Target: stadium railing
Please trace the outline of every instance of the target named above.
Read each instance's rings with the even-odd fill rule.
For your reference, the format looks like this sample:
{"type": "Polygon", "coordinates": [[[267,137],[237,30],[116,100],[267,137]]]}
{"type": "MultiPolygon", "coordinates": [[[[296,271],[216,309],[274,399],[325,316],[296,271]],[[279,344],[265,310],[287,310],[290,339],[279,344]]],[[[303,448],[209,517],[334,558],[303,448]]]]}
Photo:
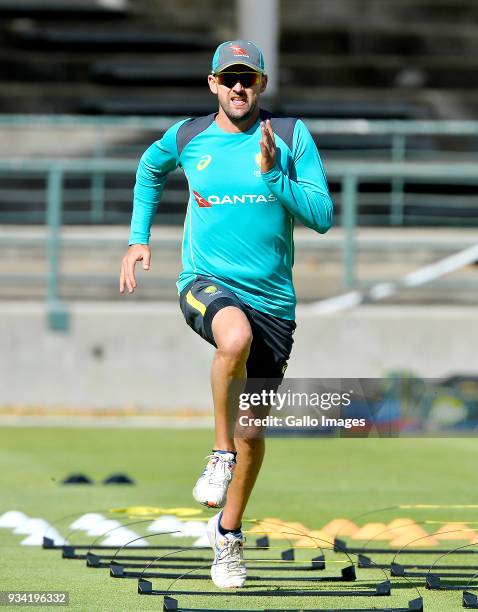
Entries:
{"type": "MultiPolygon", "coordinates": [[[[355,119],[351,120],[305,120],[307,125],[318,141],[330,180],[329,166],[333,161],[341,159],[349,160],[370,158],[373,162],[389,160],[396,162],[415,160],[419,162],[448,160],[469,161],[477,159],[478,121],[384,121],[355,119]]],[[[38,135],[47,141],[52,130],[59,139],[56,153],[51,153],[55,147],[49,147],[50,155],[62,155],[63,144],[88,130],[90,139],[78,138],[78,147],[66,155],[78,158],[100,158],[137,159],[148,144],[162,134],[178,117],[112,117],[0,115],[0,130],[10,135],[6,140],[15,144],[15,130],[28,131],[32,140],[38,135]]],[[[407,222],[420,225],[434,221],[438,224],[465,225],[478,222],[478,215],[473,212],[477,206],[474,194],[426,193],[406,194],[405,178],[398,176],[390,179],[390,183],[385,185],[385,193],[362,189],[361,194],[367,206],[359,209],[359,223],[364,224],[378,224],[400,226],[407,222]]],[[[90,190],[78,186],[65,186],[65,202],[70,203],[64,222],[83,223],[108,223],[127,222],[131,197],[131,186],[117,185],[113,188],[106,185],[104,173],[96,172],[91,174],[90,190]],[[113,198],[114,210],[107,206],[113,198]]],[[[0,198],[6,205],[0,213],[0,222],[40,222],[44,219],[42,209],[31,210],[35,200],[41,208],[43,186],[28,191],[29,210],[21,210],[27,192],[17,186],[2,190],[0,198]]],[[[170,188],[165,195],[165,202],[168,212],[161,218],[165,222],[180,222],[177,204],[184,201],[184,193],[170,188]]],[[[13,145],[13,156],[18,156],[13,145]]],[[[340,196],[335,200],[340,205],[340,196]]]]}
{"type": "MultiPolygon", "coordinates": [[[[328,164],[328,174],[331,180],[339,182],[341,186],[343,213],[341,221],[343,229],[342,251],[343,255],[343,284],[345,288],[356,287],[359,283],[355,269],[358,189],[361,181],[373,179],[387,179],[412,180],[418,182],[431,180],[438,185],[443,182],[477,186],[478,182],[478,175],[475,162],[431,162],[418,164],[414,162],[358,162],[336,161],[328,164]]],[[[122,173],[134,173],[137,164],[136,160],[100,159],[78,160],[43,159],[31,160],[24,159],[16,160],[0,160],[0,175],[20,176],[32,173],[45,175],[47,183],[46,201],[47,207],[47,237],[48,269],[46,284],[46,297],[49,315],[49,324],[51,328],[60,330],[68,328],[68,312],[66,306],[61,302],[59,289],[60,277],[60,256],[63,197],[63,187],[65,176],[69,176],[88,173],[91,177],[122,173]]],[[[87,238],[84,242],[85,246],[93,244],[92,238],[87,238]]],[[[27,237],[17,238],[27,244],[32,239],[27,237]]],[[[25,282],[31,282],[31,277],[24,276],[25,282]]],[[[17,281],[21,281],[21,276],[16,275],[17,281]]]]}

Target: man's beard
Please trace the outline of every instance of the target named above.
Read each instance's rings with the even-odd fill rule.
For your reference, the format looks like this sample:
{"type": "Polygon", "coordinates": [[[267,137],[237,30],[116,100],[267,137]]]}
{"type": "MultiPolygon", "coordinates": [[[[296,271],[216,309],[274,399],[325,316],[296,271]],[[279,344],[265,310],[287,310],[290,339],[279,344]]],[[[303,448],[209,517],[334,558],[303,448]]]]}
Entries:
{"type": "Polygon", "coordinates": [[[222,109],[228,118],[234,125],[239,126],[245,122],[249,120],[254,113],[257,107],[257,102],[252,105],[247,112],[239,117],[233,114],[226,108],[221,104],[222,109]]]}

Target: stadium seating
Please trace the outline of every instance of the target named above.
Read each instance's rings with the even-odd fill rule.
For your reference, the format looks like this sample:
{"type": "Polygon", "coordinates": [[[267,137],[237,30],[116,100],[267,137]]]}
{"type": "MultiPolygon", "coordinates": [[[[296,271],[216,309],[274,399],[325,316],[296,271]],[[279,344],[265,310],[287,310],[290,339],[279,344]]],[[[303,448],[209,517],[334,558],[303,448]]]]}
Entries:
{"type": "Polygon", "coordinates": [[[79,100],[79,110],[84,113],[89,114],[122,115],[173,115],[184,116],[208,114],[215,111],[217,106],[213,97],[207,94],[183,96],[179,95],[174,96],[168,95],[167,99],[158,94],[151,94],[147,96],[137,97],[132,93],[128,96],[100,97],[84,97],[79,100]]]}
{"type": "MultiPolygon", "coordinates": [[[[210,53],[216,42],[234,33],[236,20],[233,3],[208,0],[199,3],[183,0],[173,3],[159,3],[155,0],[0,0],[0,112],[92,112],[109,112],[111,98],[117,98],[116,107],[125,113],[150,108],[151,89],[161,88],[161,98],[172,102],[163,112],[175,113],[177,97],[189,97],[192,88],[204,87],[201,70],[207,71],[210,53]]],[[[334,116],[393,117],[473,117],[478,107],[478,90],[475,77],[478,45],[478,6],[474,0],[386,0],[348,0],[344,3],[324,0],[281,1],[281,78],[280,101],[283,110],[294,108],[301,115],[331,116],[329,110],[334,108],[334,116]]]]}
{"type": "MultiPolygon", "coordinates": [[[[55,113],[109,115],[200,115],[214,111],[216,105],[206,86],[211,52],[217,42],[234,34],[236,21],[233,4],[212,0],[165,3],[149,0],[0,0],[0,113],[55,113]]],[[[309,118],[421,119],[434,118],[472,118],[478,115],[478,90],[476,86],[478,38],[478,4],[473,0],[351,0],[336,2],[326,0],[281,1],[280,76],[279,96],[264,105],[284,113],[309,118]]],[[[327,159],[342,158],[357,151],[371,159],[390,155],[390,136],[321,134],[319,147],[327,159]]],[[[442,201],[434,213],[433,199],[451,199],[456,191],[444,191],[426,203],[416,186],[405,185],[415,191],[405,204],[418,219],[430,212],[430,222],[448,222],[442,201]]],[[[90,195],[90,185],[86,176],[76,184],[75,201],[66,201],[67,221],[79,220],[90,195]]],[[[445,148],[445,139],[423,135],[407,139],[407,151],[416,160],[422,151],[445,148]]],[[[30,219],[42,222],[44,184],[31,182],[27,208],[30,219]]],[[[378,223],[389,217],[388,185],[368,186],[377,192],[373,211],[378,223]]],[[[130,195],[119,176],[110,187],[117,190],[118,219],[123,219],[130,206],[130,195]]],[[[0,203],[5,221],[14,220],[17,202],[10,199],[4,177],[0,182],[0,203]]],[[[126,147],[136,155],[158,135],[154,134],[127,135],[126,147]]],[[[470,155],[477,142],[454,140],[457,154],[470,155]]],[[[473,207],[461,209],[450,204],[450,214],[474,217],[473,207]]],[[[166,202],[165,215],[177,215],[178,209],[166,202]]],[[[19,183],[17,196],[24,202],[22,187],[19,183]]],[[[111,210],[109,220],[115,219],[111,210]]]]}
{"type": "Polygon", "coordinates": [[[120,29],[92,28],[86,30],[80,27],[40,27],[30,22],[22,22],[17,25],[13,24],[9,32],[12,43],[20,47],[26,47],[39,50],[69,50],[73,52],[80,51],[127,51],[132,54],[148,51],[153,52],[171,52],[176,53],[201,49],[209,50],[215,45],[211,37],[199,34],[181,32],[171,33],[164,33],[146,32],[139,30],[120,29]]]}
{"type": "Polygon", "coordinates": [[[91,17],[95,19],[104,18],[108,19],[127,16],[129,12],[129,4],[128,0],[41,0],[0,0],[0,14],[7,17],[11,16],[16,17],[37,17],[60,18],[66,16],[70,18],[79,16],[85,18],[91,17]]]}
{"type": "Polygon", "coordinates": [[[288,99],[281,106],[281,111],[294,116],[332,118],[349,118],[364,117],[368,119],[406,119],[427,118],[427,108],[417,104],[402,102],[386,101],[351,101],[347,100],[329,101],[298,100],[288,99]]]}
{"type": "Polygon", "coordinates": [[[96,81],[137,85],[149,85],[160,86],[179,85],[185,87],[200,86],[204,87],[206,83],[206,76],[209,70],[210,56],[205,54],[199,61],[185,63],[173,58],[166,60],[130,60],[122,61],[108,60],[95,62],[91,69],[92,78],[96,81]]]}

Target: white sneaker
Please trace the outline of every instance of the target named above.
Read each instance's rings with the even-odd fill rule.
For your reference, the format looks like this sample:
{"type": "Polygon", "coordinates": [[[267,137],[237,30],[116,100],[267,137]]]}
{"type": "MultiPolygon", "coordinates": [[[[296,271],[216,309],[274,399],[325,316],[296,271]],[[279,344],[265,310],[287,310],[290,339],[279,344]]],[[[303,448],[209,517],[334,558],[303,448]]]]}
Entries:
{"type": "Polygon", "coordinates": [[[242,533],[239,537],[229,533],[223,535],[219,532],[218,527],[222,511],[214,516],[208,521],[207,528],[207,533],[209,541],[214,551],[215,556],[213,564],[211,567],[211,577],[216,587],[221,588],[238,588],[243,586],[246,580],[247,573],[243,558],[243,547],[245,542],[245,538],[242,533]]]}
{"type": "Polygon", "coordinates": [[[193,490],[193,497],[199,503],[206,506],[214,508],[221,508],[225,505],[228,487],[233,476],[233,473],[236,463],[233,453],[221,453],[215,452],[209,456],[209,460],[202,474],[198,480],[193,490]]]}

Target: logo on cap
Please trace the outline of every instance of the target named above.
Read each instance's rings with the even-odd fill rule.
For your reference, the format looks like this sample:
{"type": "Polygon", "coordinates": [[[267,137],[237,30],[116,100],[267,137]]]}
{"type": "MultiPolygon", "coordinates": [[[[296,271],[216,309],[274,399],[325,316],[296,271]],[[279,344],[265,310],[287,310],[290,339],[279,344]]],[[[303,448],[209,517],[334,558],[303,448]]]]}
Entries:
{"type": "Polygon", "coordinates": [[[230,45],[230,47],[233,51],[234,52],[234,56],[240,56],[249,58],[250,57],[245,49],[239,46],[234,45],[230,45]]]}

